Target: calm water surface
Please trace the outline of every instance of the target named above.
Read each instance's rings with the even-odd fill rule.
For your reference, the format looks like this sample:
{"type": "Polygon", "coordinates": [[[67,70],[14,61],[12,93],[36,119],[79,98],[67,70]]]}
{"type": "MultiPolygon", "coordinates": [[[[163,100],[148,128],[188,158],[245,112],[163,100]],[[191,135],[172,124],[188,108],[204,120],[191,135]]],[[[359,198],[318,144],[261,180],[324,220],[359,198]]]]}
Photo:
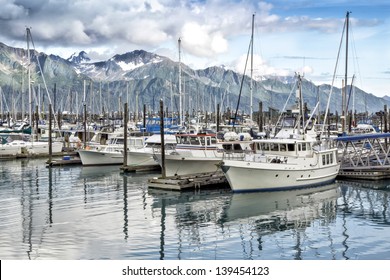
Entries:
{"type": "Polygon", "coordinates": [[[285,192],[233,194],[228,187],[198,191],[174,192],[147,188],[147,179],[159,175],[158,173],[120,174],[119,167],[85,167],[79,166],[46,168],[43,159],[0,161],[0,259],[113,259],[117,260],[134,259],[255,259],[282,260],[303,259],[307,260],[358,259],[390,259],[390,213],[389,206],[390,182],[371,183],[339,181],[334,184],[315,189],[285,192]],[[380,190],[370,188],[381,186],[380,190]]]}

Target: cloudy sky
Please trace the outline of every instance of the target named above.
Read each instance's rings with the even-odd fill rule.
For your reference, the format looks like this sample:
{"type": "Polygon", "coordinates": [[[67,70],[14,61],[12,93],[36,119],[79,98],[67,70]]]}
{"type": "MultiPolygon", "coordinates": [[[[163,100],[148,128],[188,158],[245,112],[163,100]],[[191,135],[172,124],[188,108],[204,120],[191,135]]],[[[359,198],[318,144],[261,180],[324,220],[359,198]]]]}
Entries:
{"type": "Polygon", "coordinates": [[[213,65],[224,65],[236,71],[243,72],[251,34],[252,15],[255,14],[254,32],[254,73],[260,75],[285,75],[298,72],[316,84],[331,83],[335,72],[335,86],[341,87],[345,69],[345,45],[340,45],[346,13],[350,11],[349,55],[348,74],[350,85],[353,74],[356,76],[354,84],[366,91],[379,96],[390,95],[390,3],[386,0],[330,0],[318,1],[296,0],[272,0],[266,1],[236,0],[72,0],[0,0],[0,41],[12,47],[26,47],[25,36],[25,28],[30,26],[36,50],[66,58],[84,49],[94,61],[107,60],[114,55],[140,49],[167,56],[178,62],[178,37],[182,40],[181,48],[182,62],[198,70],[213,65]],[[340,46],[341,51],[337,69],[337,56],[340,46]]]}

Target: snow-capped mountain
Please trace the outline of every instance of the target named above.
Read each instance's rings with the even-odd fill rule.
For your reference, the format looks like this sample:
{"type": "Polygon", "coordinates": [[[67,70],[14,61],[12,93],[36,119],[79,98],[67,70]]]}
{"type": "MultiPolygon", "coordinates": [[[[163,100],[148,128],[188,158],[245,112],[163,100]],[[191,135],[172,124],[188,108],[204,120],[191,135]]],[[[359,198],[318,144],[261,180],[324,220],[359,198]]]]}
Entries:
{"type": "Polygon", "coordinates": [[[72,54],[67,60],[68,61],[73,64],[80,65],[78,64],[86,63],[90,62],[91,59],[90,59],[85,51],[81,51],[77,56],[77,53],[72,54]]]}
{"type": "MultiPolygon", "coordinates": [[[[87,53],[83,51],[66,59],[57,56],[31,51],[32,67],[32,77],[34,88],[44,84],[43,77],[40,69],[42,69],[46,84],[56,106],[80,106],[85,100],[94,106],[98,106],[93,99],[93,92],[99,92],[110,97],[105,101],[105,110],[111,110],[118,111],[118,100],[123,100],[123,93],[129,96],[128,101],[135,103],[133,96],[138,95],[138,107],[148,103],[152,110],[156,110],[159,99],[165,99],[172,108],[177,110],[177,101],[175,97],[179,91],[179,63],[166,57],[141,50],[137,50],[123,54],[118,54],[105,61],[92,62],[87,53]],[[84,81],[88,81],[88,88],[86,90],[84,81]]],[[[184,95],[184,101],[195,109],[201,109],[214,110],[218,102],[224,109],[236,107],[238,98],[241,93],[240,109],[248,112],[250,80],[247,76],[242,84],[242,74],[237,73],[222,66],[215,66],[199,70],[194,70],[182,63],[182,91],[184,95]]],[[[20,100],[19,96],[25,91],[26,63],[26,50],[18,48],[13,48],[0,43],[0,86],[2,90],[4,104],[13,104],[15,96],[20,100]]],[[[254,104],[261,101],[266,111],[269,107],[282,109],[293,86],[294,81],[293,77],[283,77],[271,76],[253,80],[253,100],[254,104]]],[[[359,112],[373,112],[383,110],[384,105],[390,106],[389,98],[380,98],[356,88],[355,95],[355,109],[359,112]]],[[[319,96],[323,105],[326,103],[330,85],[322,85],[318,87],[309,81],[304,80],[303,85],[304,94],[309,108],[314,108],[319,96]]],[[[341,92],[340,88],[335,88],[330,105],[332,112],[336,111],[341,99],[341,92]]],[[[40,92],[37,87],[34,92],[40,92]]]]}

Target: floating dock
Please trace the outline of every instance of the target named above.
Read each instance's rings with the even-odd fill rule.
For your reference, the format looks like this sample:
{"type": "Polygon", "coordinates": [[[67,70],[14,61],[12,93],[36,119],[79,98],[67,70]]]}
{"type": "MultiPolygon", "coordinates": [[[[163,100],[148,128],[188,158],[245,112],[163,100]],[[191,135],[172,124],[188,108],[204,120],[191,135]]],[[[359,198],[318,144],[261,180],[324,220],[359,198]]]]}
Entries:
{"type": "Polygon", "coordinates": [[[161,170],[161,169],[160,165],[139,165],[135,166],[124,166],[120,167],[120,170],[125,173],[130,172],[128,173],[139,172],[156,171],[161,170]]]}
{"type": "Polygon", "coordinates": [[[190,189],[195,188],[215,187],[224,184],[228,184],[227,180],[222,171],[216,171],[218,172],[203,173],[199,173],[188,175],[177,176],[173,176],[162,178],[153,178],[148,180],[148,185],[150,188],[154,188],[170,190],[177,190],[177,191],[190,189]]]}
{"type": "Polygon", "coordinates": [[[58,159],[53,159],[50,161],[48,161],[46,162],[46,166],[56,166],[73,165],[78,165],[82,164],[81,160],[79,157],[63,156],[62,158],[58,159]]]}

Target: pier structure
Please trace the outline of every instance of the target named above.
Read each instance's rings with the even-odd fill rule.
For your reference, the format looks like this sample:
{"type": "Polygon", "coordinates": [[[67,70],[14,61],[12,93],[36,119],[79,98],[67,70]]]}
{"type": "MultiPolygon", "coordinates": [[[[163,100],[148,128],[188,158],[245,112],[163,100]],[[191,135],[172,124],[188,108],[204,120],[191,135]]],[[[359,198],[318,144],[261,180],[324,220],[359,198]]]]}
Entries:
{"type": "Polygon", "coordinates": [[[335,139],[339,148],[339,160],[341,160],[341,165],[338,177],[343,178],[348,178],[370,180],[378,180],[390,178],[390,133],[377,133],[373,134],[365,134],[346,136],[341,136],[335,139]]]}

